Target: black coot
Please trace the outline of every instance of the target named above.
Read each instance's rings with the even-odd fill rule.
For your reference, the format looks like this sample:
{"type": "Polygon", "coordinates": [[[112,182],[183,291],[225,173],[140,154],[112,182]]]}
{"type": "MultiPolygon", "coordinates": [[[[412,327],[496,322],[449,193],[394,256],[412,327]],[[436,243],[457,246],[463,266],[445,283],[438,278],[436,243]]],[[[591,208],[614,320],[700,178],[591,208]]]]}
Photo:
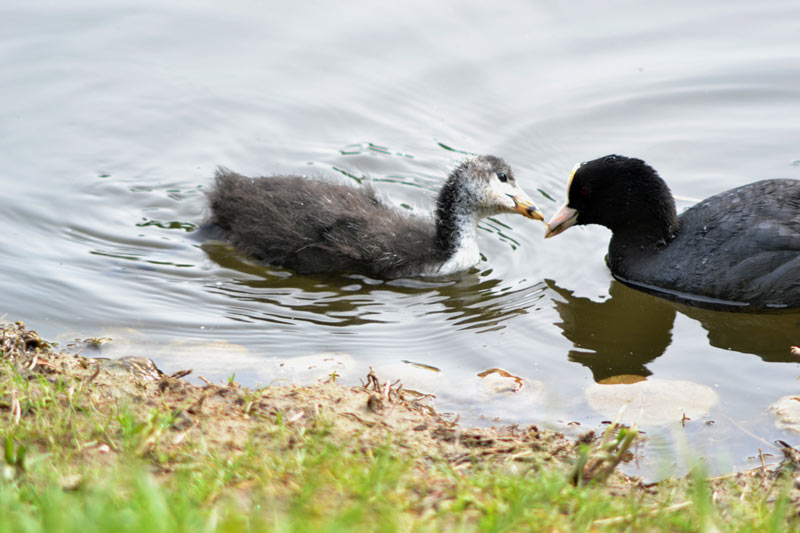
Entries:
{"type": "Polygon", "coordinates": [[[263,262],[305,273],[349,272],[384,278],[407,276],[436,276],[450,274],[470,268],[480,260],[477,244],[477,225],[481,218],[506,212],[518,212],[531,219],[543,220],[542,214],[516,182],[512,170],[502,159],[492,156],[478,156],[464,162],[453,170],[439,193],[434,218],[414,216],[382,203],[371,187],[340,184],[294,176],[248,178],[224,169],[217,170],[215,184],[208,196],[212,214],[211,221],[223,229],[232,243],[243,253],[263,262]]]}
{"type": "Polygon", "coordinates": [[[739,187],[708,198],[678,216],[670,190],[654,169],[639,159],[610,155],[578,165],[570,177],[567,202],[549,222],[546,237],[557,235],[573,225],[598,224],[608,227],[612,232],[607,262],[615,278],[637,288],[698,305],[755,308],[800,308],[800,181],[784,179],[764,180],[739,187]]]}

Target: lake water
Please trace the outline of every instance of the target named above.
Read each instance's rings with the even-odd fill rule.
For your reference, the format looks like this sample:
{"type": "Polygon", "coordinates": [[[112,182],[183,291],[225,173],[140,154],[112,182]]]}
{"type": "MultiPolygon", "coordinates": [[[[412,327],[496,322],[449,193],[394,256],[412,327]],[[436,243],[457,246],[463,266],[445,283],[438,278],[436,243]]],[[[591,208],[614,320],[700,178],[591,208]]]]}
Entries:
{"type": "Polygon", "coordinates": [[[204,193],[218,164],[252,176],[289,172],[373,181],[383,196],[419,214],[427,213],[447,171],[469,154],[490,153],[504,157],[548,218],[563,201],[568,174],[574,163],[612,152],[641,157],[658,169],[685,208],[698,199],[764,177],[800,178],[800,4],[791,1],[651,2],[400,2],[115,2],[77,1],[67,3],[11,0],[0,5],[0,155],[2,174],[0,313],[58,339],[109,335],[103,355],[150,355],[167,372],[187,367],[215,381],[233,375],[244,384],[281,382],[282,362],[321,352],[345,352],[344,381],[355,382],[370,366],[437,396],[439,408],[459,412],[466,423],[529,423],[577,431],[611,418],[589,405],[596,383],[633,375],[668,384],[688,382],[714,394],[714,406],[680,428],[648,427],[650,465],[682,462],[684,439],[692,455],[707,457],[713,472],[746,467],[778,437],[797,444],[798,436],[778,429],[768,407],[783,396],[798,392],[800,367],[788,347],[800,343],[800,313],[753,315],[698,310],[638,293],[613,281],[603,261],[610,233],[599,226],[577,229],[545,242],[544,225],[516,216],[498,216],[481,224],[480,246],[485,261],[458,280],[440,281],[305,277],[248,263],[222,245],[203,242],[193,230],[207,217],[204,193]],[[517,393],[491,393],[478,375],[496,367],[530,381],[517,393]]]}

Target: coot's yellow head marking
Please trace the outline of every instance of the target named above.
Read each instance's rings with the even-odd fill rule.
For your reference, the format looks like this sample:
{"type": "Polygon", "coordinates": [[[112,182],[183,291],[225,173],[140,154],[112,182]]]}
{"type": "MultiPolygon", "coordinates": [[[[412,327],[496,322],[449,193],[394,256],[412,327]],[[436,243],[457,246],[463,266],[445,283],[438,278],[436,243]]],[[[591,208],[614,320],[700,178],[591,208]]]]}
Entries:
{"type": "Polygon", "coordinates": [[[568,193],[570,189],[575,175],[577,171],[582,165],[583,163],[579,162],[574,165],[570,173],[567,188],[568,193]]]}

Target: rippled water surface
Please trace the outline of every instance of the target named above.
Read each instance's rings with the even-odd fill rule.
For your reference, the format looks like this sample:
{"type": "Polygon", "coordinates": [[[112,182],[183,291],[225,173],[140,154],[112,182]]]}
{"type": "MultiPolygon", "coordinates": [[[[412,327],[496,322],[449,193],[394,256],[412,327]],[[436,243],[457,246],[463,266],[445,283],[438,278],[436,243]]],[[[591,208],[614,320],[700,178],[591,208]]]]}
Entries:
{"type": "Polygon", "coordinates": [[[0,5],[0,159],[2,163],[1,312],[55,338],[111,335],[104,353],[150,355],[166,370],[191,367],[214,380],[232,375],[247,385],[281,380],[279,363],[318,352],[346,352],[352,382],[371,365],[437,395],[440,407],[458,412],[471,423],[513,422],[565,428],[570,421],[592,427],[609,416],[590,407],[589,392],[596,383],[646,376],[650,381],[687,382],[715,391],[716,405],[680,430],[651,428],[651,457],[662,458],[686,436],[694,454],[709,456],[715,470],[747,467],[748,458],[778,437],[797,443],[797,437],[777,429],[767,408],[780,397],[797,392],[800,368],[788,348],[800,342],[800,313],[752,315],[699,310],[638,293],[613,281],[603,262],[610,233],[599,227],[577,229],[545,242],[544,225],[510,214],[483,221],[479,238],[484,259],[475,270],[455,279],[378,281],[359,277],[306,277],[251,263],[196,231],[207,215],[204,193],[217,164],[251,175],[291,172],[371,182],[396,205],[425,215],[448,170],[471,153],[493,153],[509,160],[523,186],[550,217],[561,201],[572,164],[611,152],[642,157],[658,169],[679,198],[679,209],[727,188],[765,177],[800,177],[800,6],[795,2],[673,2],[659,6],[635,2],[361,3],[72,2],[68,4],[12,1],[0,5]],[[488,391],[478,374],[497,367],[530,381],[522,392],[501,394],[488,391]]]}

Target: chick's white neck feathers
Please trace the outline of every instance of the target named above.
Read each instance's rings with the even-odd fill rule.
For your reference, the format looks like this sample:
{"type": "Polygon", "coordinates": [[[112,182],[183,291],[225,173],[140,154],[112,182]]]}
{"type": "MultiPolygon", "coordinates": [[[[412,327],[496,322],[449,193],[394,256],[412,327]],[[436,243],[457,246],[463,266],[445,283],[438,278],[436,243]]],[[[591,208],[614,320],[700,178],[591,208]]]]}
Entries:
{"type": "Polygon", "coordinates": [[[473,214],[460,213],[453,218],[455,230],[452,235],[453,240],[451,244],[452,254],[442,263],[431,267],[426,275],[448,275],[467,270],[479,262],[481,258],[477,240],[477,229],[480,216],[473,214]]]}

